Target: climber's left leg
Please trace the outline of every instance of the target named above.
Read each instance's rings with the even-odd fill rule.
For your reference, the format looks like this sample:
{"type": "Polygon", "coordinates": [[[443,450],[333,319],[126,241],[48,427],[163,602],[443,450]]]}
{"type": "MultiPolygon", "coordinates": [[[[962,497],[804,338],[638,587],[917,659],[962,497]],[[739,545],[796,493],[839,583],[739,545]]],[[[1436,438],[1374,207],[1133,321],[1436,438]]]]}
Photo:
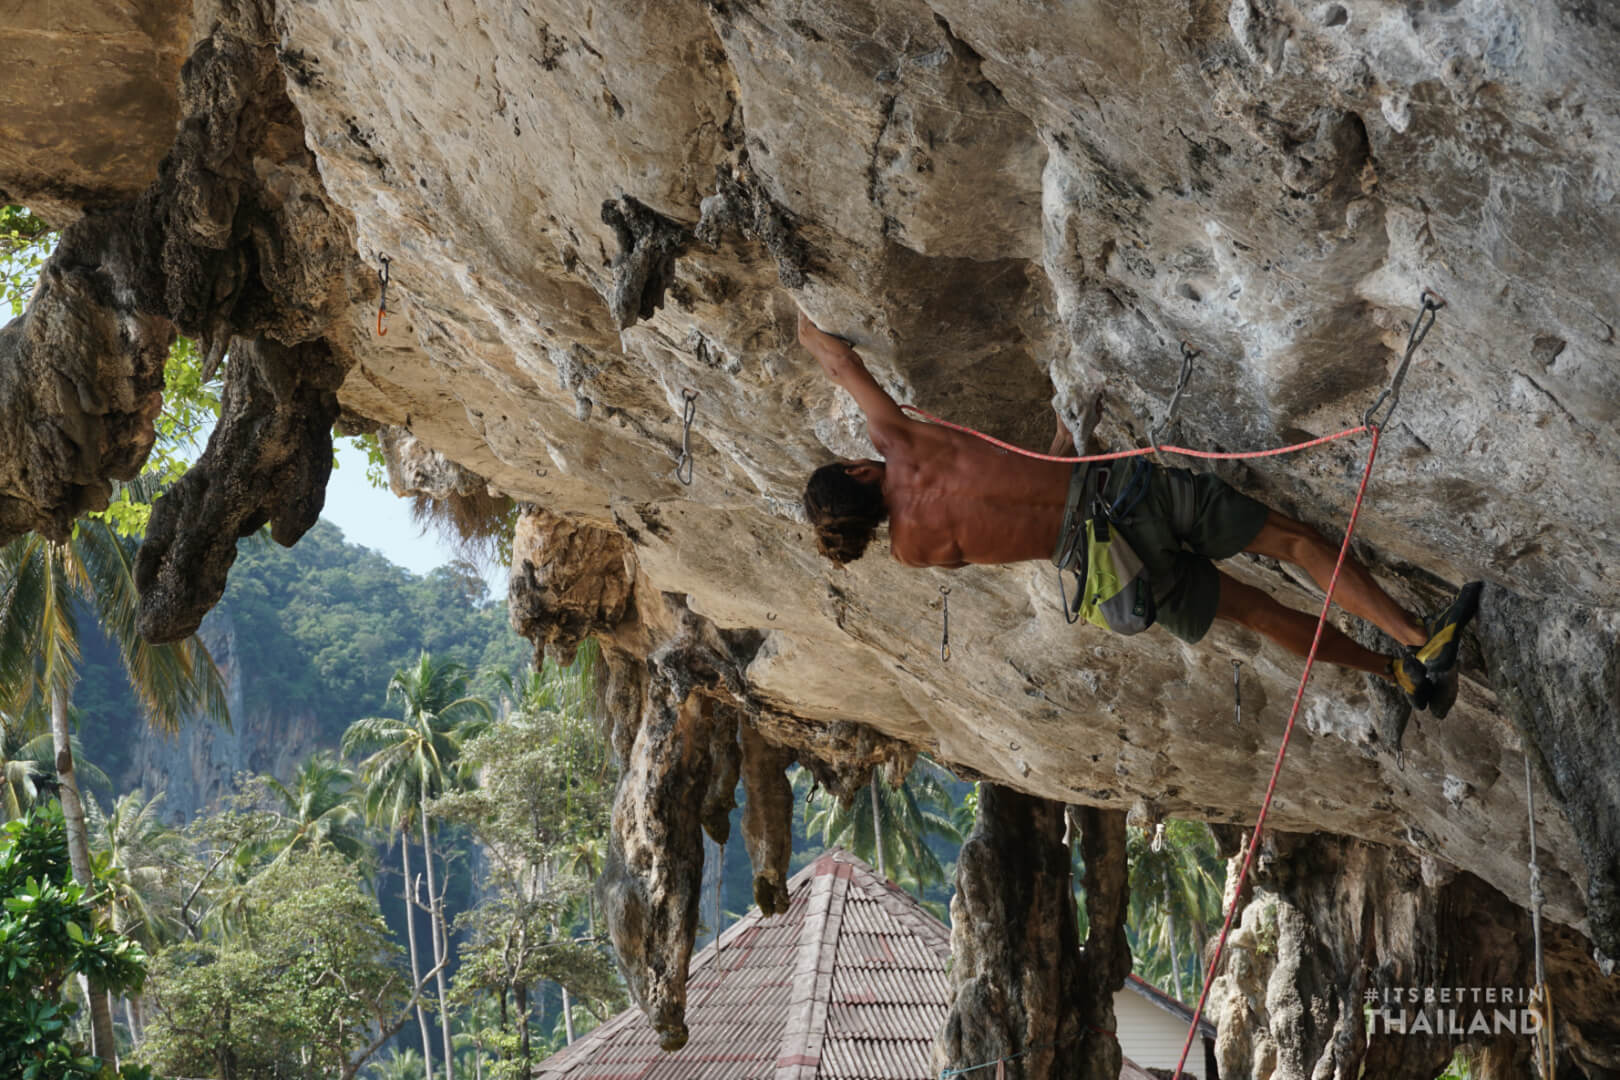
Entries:
{"type": "MultiPolygon", "coordinates": [[[[1318,621],[1317,617],[1286,607],[1264,592],[1221,573],[1219,577],[1219,595],[1216,617],[1231,620],[1264,636],[1303,658],[1308,654],[1318,621]]],[[[1391,659],[1360,646],[1329,623],[1323,626],[1322,638],[1317,655],[1325,661],[1369,673],[1396,682],[1391,672],[1391,659]]]]}

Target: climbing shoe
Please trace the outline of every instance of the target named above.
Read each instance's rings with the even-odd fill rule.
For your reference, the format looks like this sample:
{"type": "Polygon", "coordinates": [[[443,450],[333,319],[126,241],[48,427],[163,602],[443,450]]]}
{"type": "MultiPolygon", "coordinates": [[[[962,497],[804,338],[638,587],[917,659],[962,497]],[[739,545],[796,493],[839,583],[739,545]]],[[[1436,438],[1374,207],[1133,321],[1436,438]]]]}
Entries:
{"type": "Polygon", "coordinates": [[[1422,711],[1429,708],[1436,685],[1430,680],[1424,664],[1410,654],[1395,657],[1388,663],[1386,670],[1392,680],[1405,694],[1414,709],[1422,711]]]}
{"type": "Polygon", "coordinates": [[[1438,672],[1429,672],[1427,679],[1430,690],[1428,705],[1429,712],[1437,719],[1444,719],[1458,696],[1459,674],[1459,665],[1454,664],[1450,667],[1438,672]]]}
{"type": "Polygon", "coordinates": [[[1416,657],[1422,664],[1433,681],[1452,671],[1456,667],[1462,631],[1477,613],[1483,582],[1475,581],[1464,585],[1447,609],[1431,619],[1425,620],[1425,630],[1429,633],[1428,641],[1416,652],[1416,657]]]}

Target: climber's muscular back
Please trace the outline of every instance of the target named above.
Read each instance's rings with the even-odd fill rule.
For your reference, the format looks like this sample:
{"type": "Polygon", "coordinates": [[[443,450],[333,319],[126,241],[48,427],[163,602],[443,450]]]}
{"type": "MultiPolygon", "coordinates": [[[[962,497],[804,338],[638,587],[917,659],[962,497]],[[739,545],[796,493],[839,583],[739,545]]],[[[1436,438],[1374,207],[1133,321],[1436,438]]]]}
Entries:
{"type": "Polygon", "coordinates": [[[855,351],[845,341],[822,332],[801,312],[797,336],[832,381],[850,393],[865,415],[871,440],[885,460],[883,490],[890,517],[891,553],[905,565],[953,567],[1051,558],[1062,517],[1071,472],[1068,464],[1037,460],[998,449],[983,440],[936,425],[911,420],[873,378],[855,351]]]}
{"type": "Polygon", "coordinates": [[[883,489],[890,516],[890,549],[896,559],[909,566],[957,567],[968,564],[991,564],[1050,558],[1062,519],[1071,466],[1032,459],[1004,451],[974,437],[900,416],[869,419],[869,434],[885,462],[883,489]]]}

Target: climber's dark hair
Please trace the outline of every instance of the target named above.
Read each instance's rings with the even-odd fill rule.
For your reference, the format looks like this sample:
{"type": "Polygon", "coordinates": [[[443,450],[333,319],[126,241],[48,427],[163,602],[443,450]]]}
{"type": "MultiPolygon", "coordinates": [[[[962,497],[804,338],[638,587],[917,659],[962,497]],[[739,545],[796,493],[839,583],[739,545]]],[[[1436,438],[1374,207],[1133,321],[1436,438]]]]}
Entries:
{"type": "Polygon", "coordinates": [[[844,463],[832,463],[817,469],[811,474],[804,493],[803,506],[810,521],[815,528],[818,550],[825,556],[841,566],[858,559],[864,552],[878,527],[889,516],[880,485],[864,482],[850,475],[844,463]]]}

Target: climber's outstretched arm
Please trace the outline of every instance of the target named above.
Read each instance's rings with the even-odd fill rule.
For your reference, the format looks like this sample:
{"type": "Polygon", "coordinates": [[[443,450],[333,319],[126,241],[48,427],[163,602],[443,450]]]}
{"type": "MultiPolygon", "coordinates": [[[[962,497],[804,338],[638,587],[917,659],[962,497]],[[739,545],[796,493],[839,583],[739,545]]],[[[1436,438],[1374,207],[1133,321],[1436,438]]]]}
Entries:
{"type": "Polygon", "coordinates": [[[802,311],[799,317],[798,340],[817,360],[828,377],[851,394],[864,413],[875,437],[879,429],[897,429],[901,425],[910,423],[894,401],[877,383],[853,349],[845,342],[822,331],[802,311]]]}

